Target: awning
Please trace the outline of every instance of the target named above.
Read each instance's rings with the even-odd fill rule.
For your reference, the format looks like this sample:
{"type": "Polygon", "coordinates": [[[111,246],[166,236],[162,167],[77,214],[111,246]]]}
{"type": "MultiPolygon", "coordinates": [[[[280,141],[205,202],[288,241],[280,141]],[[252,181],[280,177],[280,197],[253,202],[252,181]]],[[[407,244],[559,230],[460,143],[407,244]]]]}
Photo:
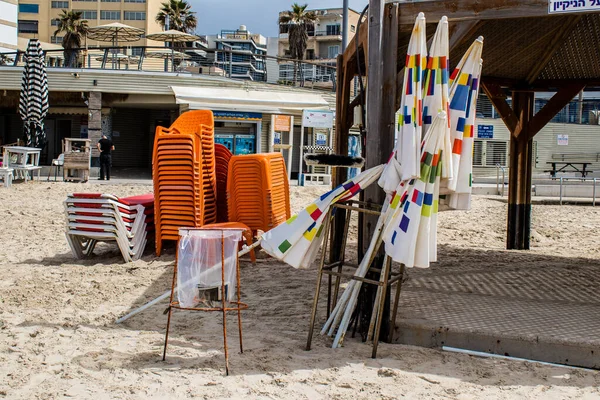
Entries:
{"type": "Polygon", "coordinates": [[[306,109],[329,109],[329,104],[317,93],[306,93],[299,91],[273,91],[249,90],[234,88],[216,88],[182,87],[172,86],[171,88],[175,95],[177,104],[188,104],[190,109],[202,109],[232,111],[249,111],[278,114],[286,114],[292,112],[296,112],[306,109]]]}

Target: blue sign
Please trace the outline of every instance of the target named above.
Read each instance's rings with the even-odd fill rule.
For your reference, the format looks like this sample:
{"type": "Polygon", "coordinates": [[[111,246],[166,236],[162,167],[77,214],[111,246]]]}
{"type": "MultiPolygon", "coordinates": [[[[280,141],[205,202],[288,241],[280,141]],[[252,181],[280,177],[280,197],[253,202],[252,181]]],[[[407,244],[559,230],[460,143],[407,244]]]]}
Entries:
{"type": "Polygon", "coordinates": [[[227,111],[213,111],[214,119],[240,120],[249,121],[262,121],[262,113],[247,112],[227,111]]]}
{"type": "Polygon", "coordinates": [[[493,125],[478,125],[477,138],[482,139],[493,139],[494,128],[493,125]]]}

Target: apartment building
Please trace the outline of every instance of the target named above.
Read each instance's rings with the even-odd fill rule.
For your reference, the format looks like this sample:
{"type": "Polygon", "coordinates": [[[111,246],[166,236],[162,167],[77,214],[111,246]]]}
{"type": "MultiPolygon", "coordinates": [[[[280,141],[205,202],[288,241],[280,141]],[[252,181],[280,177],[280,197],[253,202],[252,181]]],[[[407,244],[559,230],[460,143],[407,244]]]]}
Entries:
{"type": "MultiPolygon", "coordinates": [[[[333,77],[332,73],[336,64],[336,56],[342,52],[342,42],[343,8],[332,8],[330,9],[317,9],[307,10],[315,13],[318,19],[314,25],[308,27],[308,36],[307,49],[304,58],[318,65],[304,64],[299,78],[309,81],[318,82],[329,82],[333,77]]],[[[289,26],[285,24],[279,24],[279,57],[290,57],[288,36],[289,26]]],[[[360,14],[354,10],[349,9],[349,22],[348,43],[354,37],[360,14]]],[[[294,67],[292,63],[281,63],[279,76],[281,81],[289,81],[293,80],[294,67]]],[[[282,11],[280,16],[286,11],[282,11]]]]}
{"type": "Polygon", "coordinates": [[[247,30],[246,26],[241,25],[239,29],[233,30],[222,30],[220,34],[216,36],[209,36],[209,46],[215,49],[215,62],[218,67],[225,71],[226,76],[239,79],[246,79],[256,81],[267,81],[266,61],[267,49],[267,41],[265,37],[259,34],[253,34],[247,30]]]}
{"type": "MultiPolygon", "coordinates": [[[[162,0],[46,0],[19,0],[18,5],[18,33],[20,37],[29,38],[35,37],[42,41],[58,44],[62,43],[62,37],[54,35],[58,22],[57,17],[65,10],[73,10],[82,12],[90,27],[116,22],[120,22],[132,26],[143,29],[147,34],[160,32],[163,28],[154,20],[159,11],[162,0]]],[[[143,39],[139,41],[126,44],[131,46],[150,45],[155,45],[156,42],[148,43],[143,39]]],[[[2,0],[0,1],[16,4],[16,0],[2,0]]],[[[94,45],[99,43],[91,41],[87,44],[94,45]]]]}
{"type": "Polygon", "coordinates": [[[18,7],[17,0],[0,0],[0,53],[7,52],[13,52],[17,50],[17,21],[18,7]]]}

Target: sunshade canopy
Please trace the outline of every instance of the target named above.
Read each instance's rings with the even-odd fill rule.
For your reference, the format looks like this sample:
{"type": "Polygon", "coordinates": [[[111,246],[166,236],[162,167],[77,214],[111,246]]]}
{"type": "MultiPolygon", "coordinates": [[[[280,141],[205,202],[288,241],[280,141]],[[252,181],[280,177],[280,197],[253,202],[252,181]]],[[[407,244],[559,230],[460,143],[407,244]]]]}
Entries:
{"type": "Polygon", "coordinates": [[[88,39],[111,42],[113,41],[128,42],[139,40],[145,32],[143,29],[134,27],[116,22],[113,23],[89,28],[87,36],[88,39]]]}
{"type": "Polygon", "coordinates": [[[187,59],[191,58],[190,56],[184,53],[178,51],[174,51],[172,52],[169,50],[155,50],[151,51],[147,51],[145,54],[145,57],[150,58],[164,58],[162,59],[168,58],[172,58],[176,60],[187,59]]]}
{"type": "Polygon", "coordinates": [[[190,109],[204,109],[234,111],[250,111],[280,113],[299,111],[306,109],[329,109],[329,105],[319,94],[296,91],[285,92],[281,91],[271,91],[249,90],[234,88],[213,88],[191,87],[181,87],[171,86],[175,95],[177,104],[189,104],[190,109]]]}
{"type": "Polygon", "coordinates": [[[185,42],[194,41],[200,38],[198,36],[175,30],[170,30],[162,32],[149,34],[145,38],[156,41],[171,42],[185,42]]]}

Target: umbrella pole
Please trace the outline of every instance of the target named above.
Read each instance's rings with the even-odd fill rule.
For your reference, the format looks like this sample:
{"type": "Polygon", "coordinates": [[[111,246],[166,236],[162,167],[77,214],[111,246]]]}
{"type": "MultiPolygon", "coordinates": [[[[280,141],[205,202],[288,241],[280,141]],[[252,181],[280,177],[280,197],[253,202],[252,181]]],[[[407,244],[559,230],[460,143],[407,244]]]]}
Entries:
{"type": "Polygon", "coordinates": [[[174,61],[174,43],[172,40],[171,45],[171,56],[172,72],[176,71],[175,70],[174,61]]]}

